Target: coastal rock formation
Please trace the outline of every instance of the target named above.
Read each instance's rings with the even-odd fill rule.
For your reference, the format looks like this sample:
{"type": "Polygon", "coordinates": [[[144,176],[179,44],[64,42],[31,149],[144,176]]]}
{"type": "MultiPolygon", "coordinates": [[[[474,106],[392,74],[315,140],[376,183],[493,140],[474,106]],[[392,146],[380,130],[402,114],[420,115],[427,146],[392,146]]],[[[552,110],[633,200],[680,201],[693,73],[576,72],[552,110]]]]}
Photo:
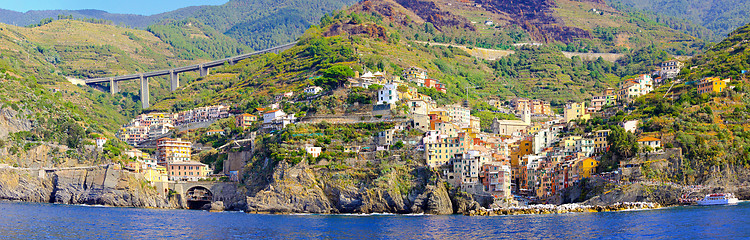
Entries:
{"type": "Polygon", "coordinates": [[[467,193],[463,192],[458,192],[456,191],[452,200],[454,213],[459,214],[466,214],[472,211],[476,210],[481,209],[481,205],[474,200],[473,196],[467,193]]]}
{"type": "Polygon", "coordinates": [[[38,172],[32,171],[24,171],[0,169],[0,199],[13,200],[31,202],[48,202],[53,194],[52,194],[55,182],[51,179],[39,178],[38,172]]]}
{"type": "Polygon", "coordinates": [[[214,202],[206,204],[202,207],[201,206],[201,210],[204,210],[212,212],[219,212],[224,211],[225,207],[222,201],[216,201],[218,202],[214,202]]]}
{"type": "MultiPolygon", "coordinates": [[[[392,187],[398,185],[393,179],[401,176],[394,177],[381,185],[363,185],[368,183],[353,184],[349,181],[342,181],[338,178],[350,178],[340,173],[332,174],[326,170],[313,168],[303,163],[293,166],[282,161],[274,170],[270,181],[264,188],[247,196],[247,207],[246,211],[260,213],[360,213],[364,214],[373,213],[393,213],[406,214],[411,213],[450,214],[454,213],[453,204],[444,184],[427,184],[421,185],[419,180],[415,180],[418,184],[408,190],[392,187]]],[[[425,170],[416,170],[416,179],[427,178],[430,172],[425,170]]]]}
{"type": "Polygon", "coordinates": [[[448,193],[444,187],[428,186],[427,185],[427,189],[421,194],[417,198],[414,203],[411,209],[412,213],[441,214],[453,214],[452,202],[448,193]]]}
{"type": "Polygon", "coordinates": [[[173,208],[177,207],[176,203],[170,202],[167,198],[157,193],[155,189],[148,186],[134,174],[107,166],[88,169],[63,170],[46,172],[37,170],[0,169],[0,199],[36,202],[43,202],[67,204],[80,204],[128,207],[173,208]]]}
{"type": "Polygon", "coordinates": [[[676,204],[680,196],[681,190],[671,185],[646,185],[638,183],[614,189],[598,196],[596,196],[584,202],[584,204],[598,206],[604,206],[622,202],[653,202],[667,206],[676,204]]]}

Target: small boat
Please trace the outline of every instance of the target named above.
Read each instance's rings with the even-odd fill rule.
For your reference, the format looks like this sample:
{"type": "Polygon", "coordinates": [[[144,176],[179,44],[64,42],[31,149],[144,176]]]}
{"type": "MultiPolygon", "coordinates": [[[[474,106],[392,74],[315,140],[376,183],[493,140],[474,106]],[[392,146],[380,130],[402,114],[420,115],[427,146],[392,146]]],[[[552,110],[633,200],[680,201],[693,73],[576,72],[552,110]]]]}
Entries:
{"type": "Polygon", "coordinates": [[[719,205],[736,204],[740,201],[731,193],[714,193],[716,194],[711,194],[707,195],[701,200],[695,201],[699,205],[719,205]]]}

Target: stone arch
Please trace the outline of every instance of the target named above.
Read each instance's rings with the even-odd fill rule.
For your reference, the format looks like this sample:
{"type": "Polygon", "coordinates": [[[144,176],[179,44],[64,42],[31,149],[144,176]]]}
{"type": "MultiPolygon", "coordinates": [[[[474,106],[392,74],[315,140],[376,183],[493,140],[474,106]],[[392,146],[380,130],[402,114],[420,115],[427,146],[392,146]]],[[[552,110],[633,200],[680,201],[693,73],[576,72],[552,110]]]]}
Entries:
{"type": "Polygon", "coordinates": [[[185,197],[189,209],[200,209],[206,204],[210,204],[213,200],[213,194],[208,187],[200,186],[194,186],[189,188],[185,193],[185,197]]]}

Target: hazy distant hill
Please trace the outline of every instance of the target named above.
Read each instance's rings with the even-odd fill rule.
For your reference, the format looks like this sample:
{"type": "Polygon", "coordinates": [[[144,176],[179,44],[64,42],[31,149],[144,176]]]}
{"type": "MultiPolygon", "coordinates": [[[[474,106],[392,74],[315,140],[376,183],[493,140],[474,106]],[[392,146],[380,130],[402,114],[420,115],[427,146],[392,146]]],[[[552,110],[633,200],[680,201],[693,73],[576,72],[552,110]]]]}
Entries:
{"type": "Polygon", "coordinates": [[[134,27],[139,28],[143,28],[161,19],[161,15],[146,16],[133,14],[113,14],[105,11],[89,9],[85,10],[54,10],[30,11],[23,13],[4,9],[0,9],[0,22],[20,26],[25,26],[35,24],[46,18],[56,18],[60,15],[71,16],[76,19],[88,18],[103,19],[112,21],[114,24],[134,27]]]}
{"type": "Polygon", "coordinates": [[[304,32],[309,26],[317,23],[322,15],[357,2],[357,0],[232,0],[225,4],[217,6],[192,6],[164,13],[147,16],[132,14],[114,14],[99,10],[59,10],[29,11],[24,13],[0,9],[0,22],[20,26],[25,26],[39,23],[42,19],[49,18],[57,19],[59,15],[71,16],[75,19],[91,18],[109,20],[114,24],[143,29],[154,24],[169,25],[175,20],[194,19],[218,31],[231,37],[253,49],[261,49],[291,42],[304,32]]]}

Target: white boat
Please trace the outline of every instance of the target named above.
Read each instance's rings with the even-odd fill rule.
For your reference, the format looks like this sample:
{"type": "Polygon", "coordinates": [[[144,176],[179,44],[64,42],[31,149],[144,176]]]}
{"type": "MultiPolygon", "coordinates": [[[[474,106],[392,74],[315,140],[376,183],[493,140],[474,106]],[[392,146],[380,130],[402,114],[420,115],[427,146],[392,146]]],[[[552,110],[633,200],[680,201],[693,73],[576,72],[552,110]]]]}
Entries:
{"type": "Polygon", "coordinates": [[[696,203],[699,205],[719,205],[736,204],[740,201],[731,193],[717,193],[715,194],[710,194],[705,196],[703,200],[698,200],[696,203]]]}

